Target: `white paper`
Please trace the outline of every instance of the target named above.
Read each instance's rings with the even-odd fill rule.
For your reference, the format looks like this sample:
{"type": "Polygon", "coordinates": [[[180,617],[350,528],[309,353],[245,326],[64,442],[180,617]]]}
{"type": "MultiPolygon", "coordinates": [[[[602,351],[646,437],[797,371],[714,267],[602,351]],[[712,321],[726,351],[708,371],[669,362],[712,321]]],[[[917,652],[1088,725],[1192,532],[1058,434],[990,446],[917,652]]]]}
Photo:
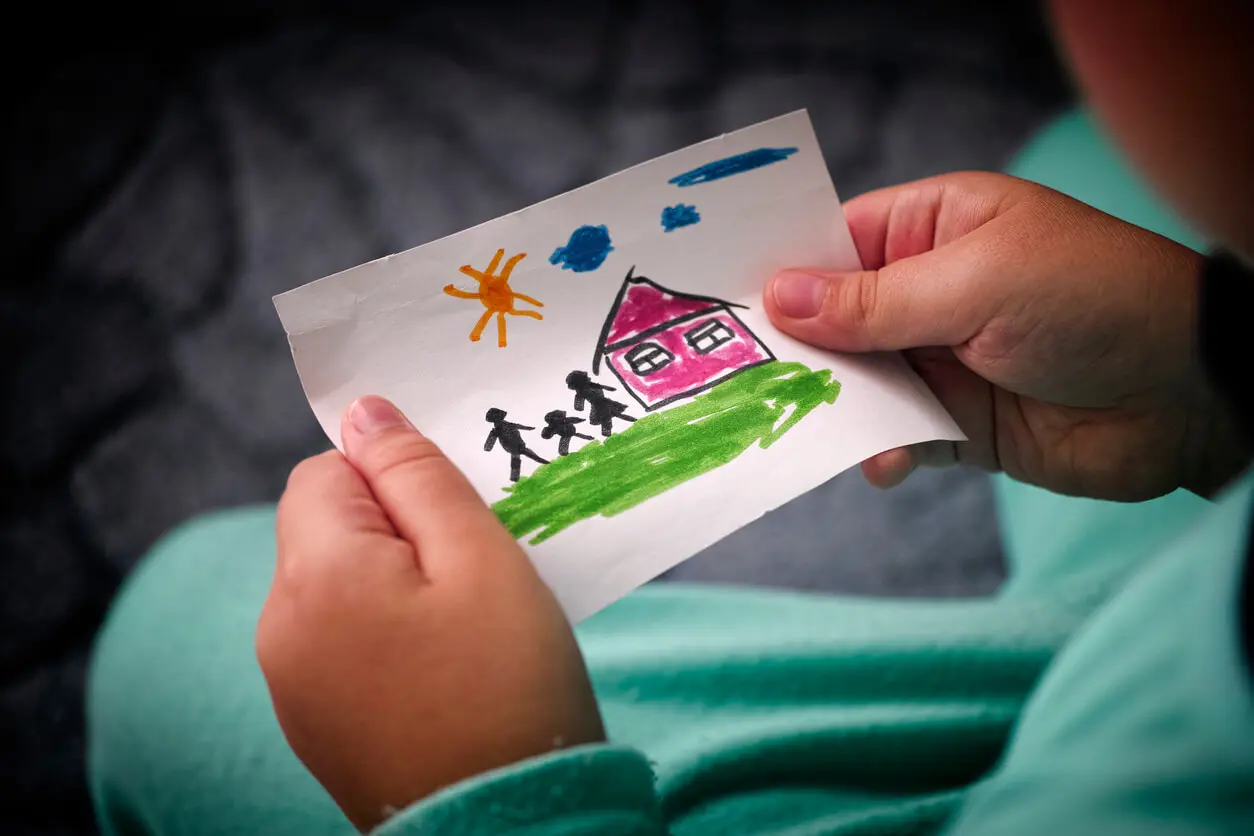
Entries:
{"type": "MultiPolygon", "coordinates": [[[[546,413],[558,409],[587,421],[589,409],[576,413],[566,375],[577,369],[617,391],[607,393],[637,420],[694,402],[689,397],[652,411],[645,410],[603,360],[598,376],[590,373],[606,318],[630,272],[681,294],[706,296],[745,306],[732,311],[752,335],[734,332],[734,341],[747,342],[753,336],[779,360],[831,372],[842,388],[834,403],[817,406],[765,450],[754,444],[737,457],[618,514],[584,518],[537,544],[519,539],[573,621],[578,621],[740,527],[872,455],[894,447],[938,439],[962,439],[961,431],[897,355],[841,356],[804,345],[771,327],[761,307],[762,286],[775,270],[791,266],[859,270],[858,257],[807,114],[800,111],[672,153],[553,199],[423,246],[348,270],[277,296],[274,302],[286,330],[304,390],[323,429],[338,446],[341,414],[356,397],[374,393],[390,399],[459,466],[490,505],[509,496],[510,455],[499,445],[485,453],[488,408],[504,409],[508,420],[537,429],[520,432],[530,449],[545,459],[557,460],[557,438],[541,439],[546,413]],[[515,309],[539,312],[543,319],[508,315],[506,347],[498,346],[496,317],[488,322],[478,343],[468,338],[486,306],[444,293],[447,284],[474,293],[477,280],[459,270],[465,264],[482,271],[502,248],[505,260],[525,252],[509,279],[510,290],[543,302],[543,308],[518,300],[515,309]],[[581,225],[607,226],[613,247],[598,268],[580,273],[549,261],[581,225]],[[786,159],[741,173],[681,188],[667,181],[713,161],[764,148],[796,148],[786,159]],[[665,206],[695,205],[701,221],[666,232],[660,220],[665,206]]],[[[616,418],[610,422],[615,435],[630,432],[633,425],[616,418]]],[[[599,428],[583,422],[577,430],[602,440],[599,428]]],[[[523,481],[540,466],[522,457],[523,481]]],[[[575,437],[571,453],[591,443],[575,437]]],[[[679,362],[698,362],[679,349],[679,362]]]]}

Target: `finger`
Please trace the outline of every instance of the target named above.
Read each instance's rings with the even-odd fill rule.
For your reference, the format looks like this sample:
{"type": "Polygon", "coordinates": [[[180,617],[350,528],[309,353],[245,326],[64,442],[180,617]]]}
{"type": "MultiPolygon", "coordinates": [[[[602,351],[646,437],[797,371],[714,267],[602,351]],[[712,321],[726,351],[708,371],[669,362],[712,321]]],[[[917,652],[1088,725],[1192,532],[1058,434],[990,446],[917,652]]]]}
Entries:
{"type": "Polygon", "coordinates": [[[393,404],[383,398],[369,396],[357,399],[346,411],[341,430],[346,455],[362,476],[396,530],[417,549],[424,571],[434,579],[452,562],[463,566],[483,558],[498,558],[503,553],[522,555],[521,549],[463,475],[432,442],[415,429],[393,404]]]}
{"type": "Polygon", "coordinates": [[[874,192],[850,202],[847,211],[861,258],[869,269],[847,272],[800,269],[785,270],[772,277],[764,294],[764,306],[776,327],[810,344],[842,351],[859,352],[937,345],[959,345],[974,337],[1002,306],[1011,283],[1001,282],[1002,268],[995,219],[1024,189],[1019,180],[991,175],[957,175],[874,192]]]}
{"type": "Polygon", "coordinates": [[[903,482],[918,465],[910,448],[895,448],[872,457],[863,462],[861,468],[867,481],[874,486],[883,489],[895,487],[903,482]]]}
{"type": "MultiPolygon", "coordinates": [[[[333,450],[305,460],[293,469],[278,507],[276,526],[279,562],[284,570],[299,571],[298,562],[307,566],[347,552],[355,556],[360,548],[342,548],[347,543],[359,543],[362,537],[390,538],[402,543],[396,530],[376,500],[367,482],[339,451],[333,450]]],[[[400,568],[412,568],[412,555],[404,560],[408,565],[400,568]]]]}
{"type": "Polygon", "coordinates": [[[1012,202],[1012,198],[1031,188],[1025,182],[1009,176],[984,172],[958,172],[880,189],[861,195],[845,203],[842,207],[864,269],[878,269],[897,261],[931,251],[963,237],[996,217],[1012,202]]]}
{"type": "Polygon", "coordinates": [[[939,440],[889,450],[872,457],[862,463],[862,470],[869,483],[883,489],[895,487],[903,482],[919,467],[950,467],[960,462],[956,442],[939,440]]]}
{"type": "Polygon", "coordinates": [[[790,269],[773,275],[764,294],[764,306],[772,322],[781,330],[811,345],[847,352],[891,351],[924,346],[958,346],[976,336],[1002,306],[1004,291],[988,280],[991,270],[983,263],[978,242],[964,240],[925,254],[904,259],[877,270],[844,273],[790,269]]]}
{"type": "MultiPolygon", "coordinates": [[[[956,300],[938,298],[944,296],[935,286],[926,291],[927,298],[922,298],[919,283],[923,270],[907,261],[880,270],[845,273],[787,270],[772,276],[764,298],[764,306],[772,323],[782,331],[811,345],[846,352],[868,352],[931,345],[945,345],[968,340],[981,323],[969,318],[959,324],[951,322],[956,300]]],[[[941,276],[952,276],[953,269],[942,264],[934,267],[941,276]]]]}

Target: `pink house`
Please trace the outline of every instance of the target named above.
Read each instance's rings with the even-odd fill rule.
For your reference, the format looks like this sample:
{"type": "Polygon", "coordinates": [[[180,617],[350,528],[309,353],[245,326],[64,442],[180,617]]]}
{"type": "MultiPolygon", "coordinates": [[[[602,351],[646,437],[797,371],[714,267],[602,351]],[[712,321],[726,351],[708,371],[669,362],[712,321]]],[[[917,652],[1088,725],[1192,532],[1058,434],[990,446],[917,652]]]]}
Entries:
{"type": "Polygon", "coordinates": [[[775,360],[772,353],[731,310],[742,306],[719,299],[669,290],[644,277],[636,277],[629,271],[604,323],[592,366],[593,373],[598,374],[603,359],[624,386],[647,411],[707,390],[745,370],[775,360]]]}

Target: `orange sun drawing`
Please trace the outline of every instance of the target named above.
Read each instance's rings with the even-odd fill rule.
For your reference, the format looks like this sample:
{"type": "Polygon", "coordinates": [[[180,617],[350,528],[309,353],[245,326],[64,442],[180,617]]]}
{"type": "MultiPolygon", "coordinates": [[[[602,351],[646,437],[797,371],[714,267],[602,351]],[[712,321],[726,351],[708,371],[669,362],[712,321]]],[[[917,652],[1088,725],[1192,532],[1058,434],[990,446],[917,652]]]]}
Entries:
{"type": "Polygon", "coordinates": [[[486,309],[470,333],[469,340],[478,342],[492,315],[497,315],[498,347],[506,347],[506,315],[524,316],[540,320],[544,317],[535,311],[514,309],[515,300],[521,300],[543,308],[543,303],[532,297],[513,291],[509,285],[510,275],[515,265],[525,257],[526,253],[516,254],[507,261],[499,276],[495,274],[504,255],[504,249],[499,249],[484,272],[467,265],[462,266],[459,271],[475,279],[479,282],[478,292],[463,291],[450,284],[444,288],[444,293],[457,298],[479,300],[486,309]]]}

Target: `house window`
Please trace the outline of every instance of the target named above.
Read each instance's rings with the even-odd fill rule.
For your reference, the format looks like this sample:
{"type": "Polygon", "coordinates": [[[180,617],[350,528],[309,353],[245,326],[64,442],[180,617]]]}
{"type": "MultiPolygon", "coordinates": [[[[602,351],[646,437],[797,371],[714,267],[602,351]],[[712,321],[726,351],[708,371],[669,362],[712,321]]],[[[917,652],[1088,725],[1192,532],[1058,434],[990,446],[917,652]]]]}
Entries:
{"type": "Polygon", "coordinates": [[[670,364],[675,357],[659,344],[652,342],[645,342],[636,346],[626,353],[625,360],[636,375],[643,377],[647,376],[670,364]]]}
{"type": "Polygon", "coordinates": [[[734,339],[735,333],[722,322],[716,319],[712,319],[704,322],[686,332],[684,336],[687,344],[700,354],[707,354],[722,345],[734,339]]]}

